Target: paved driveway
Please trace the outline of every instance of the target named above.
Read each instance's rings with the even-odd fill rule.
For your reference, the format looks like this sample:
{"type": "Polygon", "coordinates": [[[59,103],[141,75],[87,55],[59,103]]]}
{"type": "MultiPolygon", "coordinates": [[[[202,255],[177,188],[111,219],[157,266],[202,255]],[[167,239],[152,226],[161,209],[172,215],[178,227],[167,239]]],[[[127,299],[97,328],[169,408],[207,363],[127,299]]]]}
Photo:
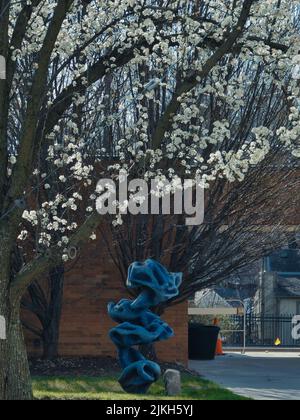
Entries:
{"type": "Polygon", "coordinates": [[[300,400],[300,353],[248,353],[244,356],[236,353],[229,353],[228,355],[219,357],[214,361],[190,361],[190,368],[198,372],[205,377],[231,390],[237,394],[259,400],[300,400]]]}

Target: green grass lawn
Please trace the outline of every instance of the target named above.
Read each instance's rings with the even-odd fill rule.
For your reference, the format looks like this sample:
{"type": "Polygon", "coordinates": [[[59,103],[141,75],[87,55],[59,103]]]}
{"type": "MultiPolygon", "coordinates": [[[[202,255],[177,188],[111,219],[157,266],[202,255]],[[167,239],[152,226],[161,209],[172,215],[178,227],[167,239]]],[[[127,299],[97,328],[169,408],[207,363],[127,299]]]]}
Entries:
{"type": "Polygon", "coordinates": [[[162,380],[152,386],[148,395],[144,396],[126,394],[121,388],[117,381],[116,377],[101,377],[97,378],[87,377],[33,377],[33,383],[34,395],[36,399],[65,400],[160,400],[168,399],[185,400],[245,400],[245,398],[240,397],[225,389],[223,389],[213,383],[191,375],[185,374],[182,377],[183,391],[181,396],[176,398],[167,398],[165,395],[164,386],[162,380]]]}

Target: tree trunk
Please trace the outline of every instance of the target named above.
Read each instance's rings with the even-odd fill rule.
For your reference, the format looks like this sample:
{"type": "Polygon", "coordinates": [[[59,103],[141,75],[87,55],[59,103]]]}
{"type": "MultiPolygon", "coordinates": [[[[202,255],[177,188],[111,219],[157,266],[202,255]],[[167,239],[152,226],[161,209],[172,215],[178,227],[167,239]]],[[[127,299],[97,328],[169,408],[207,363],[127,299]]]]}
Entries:
{"type": "Polygon", "coordinates": [[[32,391],[29,367],[25,343],[22,326],[20,320],[20,303],[17,303],[9,322],[9,328],[7,341],[9,362],[7,380],[7,400],[32,400],[32,391]]]}
{"type": "Polygon", "coordinates": [[[58,340],[57,331],[55,327],[54,328],[50,327],[45,331],[43,333],[43,356],[42,356],[44,360],[52,360],[57,358],[58,356],[58,340]]]}
{"type": "MultiPolygon", "coordinates": [[[[8,354],[7,340],[0,339],[0,400],[6,400],[6,377],[8,354]]],[[[0,281],[1,286],[0,295],[0,316],[4,318],[6,325],[6,339],[7,337],[7,327],[8,311],[6,294],[6,290],[1,287],[4,282],[4,278],[2,277],[3,271],[1,265],[1,260],[0,262],[0,276],[1,274],[0,281]]]]}
{"type": "Polygon", "coordinates": [[[48,311],[48,320],[47,325],[43,325],[43,359],[53,359],[58,357],[59,338],[60,330],[60,324],[63,301],[64,279],[64,266],[58,266],[53,269],[49,274],[50,278],[51,296],[48,311]]]}
{"type": "Polygon", "coordinates": [[[10,298],[8,303],[4,303],[7,309],[3,310],[3,302],[0,310],[6,321],[7,334],[6,335],[6,340],[1,340],[0,345],[0,400],[32,400],[32,392],[29,368],[23,332],[19,317],[20,307],[20,303],[14,303],[12,309],[9,309],[10,305],[10,298]]]}
{"type": "Polygon", "coordinates": [[[1,245],[0,254],[0,316],[4,317],[6,324],[6,340],[0,340],[0,400],[28,400],[32,399],[32,393],[30,376],[26,350],[20,318],[20,298],[15,295],[13,296],[11,292],[11,286],[10,259],[11,253],[9,245],[9,234],[4,228],[0,226],[0,241],[1,245]]]}

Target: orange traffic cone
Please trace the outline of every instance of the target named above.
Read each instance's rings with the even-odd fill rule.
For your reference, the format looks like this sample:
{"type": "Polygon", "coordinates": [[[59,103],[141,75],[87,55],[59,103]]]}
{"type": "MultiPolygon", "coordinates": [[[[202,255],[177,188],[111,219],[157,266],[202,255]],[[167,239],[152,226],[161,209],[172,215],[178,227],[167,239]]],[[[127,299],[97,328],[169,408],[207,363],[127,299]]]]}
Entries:
{"type": "Polygon", "coordinates": [[[220,338],[218,338],[217,343],[216,352],[216,356],[224,356],[223,347],[222,339],[220,338]]]}
{"type": "MultiPolygon", "coordinates": [[[[220,335],[220,333],[217,341],[216,352],[216,356],[224,356],[223,347],[223,343],[220,335]]],[[[219,326],[219,322],[218,318],[215,318],[213,324],[214,322],[214,326],[219,326]]]]}

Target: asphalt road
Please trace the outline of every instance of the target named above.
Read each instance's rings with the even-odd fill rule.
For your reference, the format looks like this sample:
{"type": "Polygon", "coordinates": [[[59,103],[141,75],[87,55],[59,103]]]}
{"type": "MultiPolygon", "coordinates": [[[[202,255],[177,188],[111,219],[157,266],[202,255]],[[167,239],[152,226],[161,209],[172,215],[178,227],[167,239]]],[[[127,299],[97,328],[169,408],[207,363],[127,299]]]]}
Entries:
{"type": "Polygon", "coordinates": [[[190,368],[196,371],[208,379],[214,381],[222,386],[231,390],[237,394],[257,400],[300,400],[300,353],[249,353],[244,356],[234,353],[229,353],[228,355],[219,357],[214,361],[190,361],[190,368]]]}

